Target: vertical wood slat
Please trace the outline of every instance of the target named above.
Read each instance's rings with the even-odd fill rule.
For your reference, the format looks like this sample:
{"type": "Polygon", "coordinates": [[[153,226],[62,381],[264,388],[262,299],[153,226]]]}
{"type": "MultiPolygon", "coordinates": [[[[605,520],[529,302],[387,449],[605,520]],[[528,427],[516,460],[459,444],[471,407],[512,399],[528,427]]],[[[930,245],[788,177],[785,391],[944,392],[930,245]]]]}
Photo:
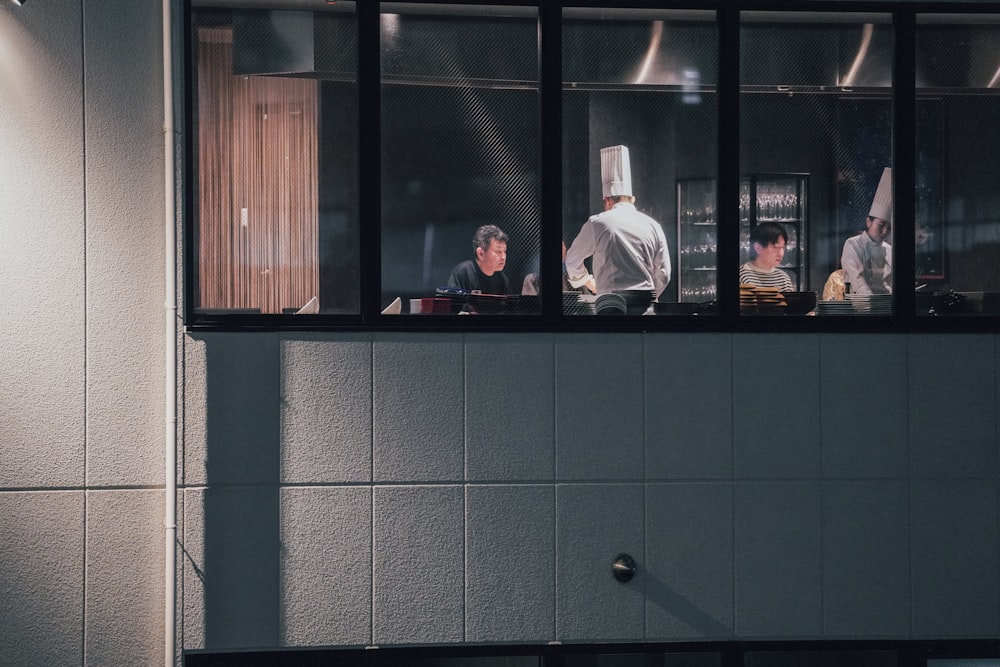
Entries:
{"type": "Polygon", "coordinates": [[[200,306],[204,308],[256,308],[265,313],[280,313],[283,308],[299,307],[319,292],[318,218],[318,84],[313,80],[277,77],[232,76],[231,30],[211,28],[199,30],[199,244],[200,306]],[[248,224],[243,227],[241,212],[246,207],[248,224]]]}

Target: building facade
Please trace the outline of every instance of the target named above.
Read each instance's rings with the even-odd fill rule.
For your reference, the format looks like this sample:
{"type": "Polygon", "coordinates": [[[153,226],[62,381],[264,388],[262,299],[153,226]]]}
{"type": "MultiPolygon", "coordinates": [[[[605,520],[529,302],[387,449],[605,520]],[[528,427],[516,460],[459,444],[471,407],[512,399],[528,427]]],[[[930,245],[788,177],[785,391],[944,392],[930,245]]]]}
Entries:
{"type": "Polygon", "coordinates": [[[188,332],[177,319],[176,339],[165,338],[166,208],[162,14],[158,2],[34,0],[22,7],[0,6],[0,281],[5,305],[0,336],[0,559],[0,665],[159,664],[165,651],[164,498],[167,346],[177,344],[177,514],[175,655],[190,649],[421,644],[672,641],[751,639],[890,639],[995,638],[1000,630],[1000,486],[996,334],[818,333],[188,332]],[[635,557],[639,574],[625,585],[611,577],[611,564],[621,552],[635,557]]]}

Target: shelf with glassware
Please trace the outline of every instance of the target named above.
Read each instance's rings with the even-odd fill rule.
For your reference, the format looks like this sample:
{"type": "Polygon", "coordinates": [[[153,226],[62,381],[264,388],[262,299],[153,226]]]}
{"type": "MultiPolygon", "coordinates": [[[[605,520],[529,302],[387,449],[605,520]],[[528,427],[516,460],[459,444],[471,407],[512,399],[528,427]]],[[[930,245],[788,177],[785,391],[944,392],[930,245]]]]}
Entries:
{"type": "MultiPolygon", "coordinates": [[[[784,259],[780,268],[788,273],[797,291],[805,289],[807,270],[805,249],[808,231],[808,174],[754,174],[740,177],[740,263],[751,260],[750,231],[755,225],[765,221],[777,222],[785,228],[788,238],[784,259]]],[[[702,302],[715,300],[717,292],[717,273],[716,180],[707,178],[677,180],[678,300],[684,302],[702,302]]]]}

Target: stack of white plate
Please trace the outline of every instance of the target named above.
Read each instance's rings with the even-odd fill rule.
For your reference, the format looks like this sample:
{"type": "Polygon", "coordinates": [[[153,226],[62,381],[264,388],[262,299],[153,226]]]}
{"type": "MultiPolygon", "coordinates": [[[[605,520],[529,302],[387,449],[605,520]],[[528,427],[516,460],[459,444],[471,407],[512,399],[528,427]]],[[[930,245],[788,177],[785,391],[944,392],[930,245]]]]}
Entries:
{"type": "Polygon", "coordinates": [[[855,314],[866,315],[892,315],[892,294],[847,294],[844,299],[853,306],[855,314]]]}
{"type": "Polygon", "coordinates": [[[854,305],[849,301],[845,300],[821,300],[817,302],[816,312],[817,316],[850,315],[855,315],[854,305]]]}

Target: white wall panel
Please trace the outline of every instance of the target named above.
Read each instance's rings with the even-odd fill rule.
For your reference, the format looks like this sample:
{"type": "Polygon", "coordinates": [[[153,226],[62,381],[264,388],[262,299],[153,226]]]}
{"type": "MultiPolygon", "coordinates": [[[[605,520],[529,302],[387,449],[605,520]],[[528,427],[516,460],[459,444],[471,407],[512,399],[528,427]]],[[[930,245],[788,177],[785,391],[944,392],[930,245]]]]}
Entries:
{"type": "Polygon", "coordinates": [[[83,55],[80,37],[81,4],[64,0],[19,8],[7,2],[0,9],[0,199],[0,295],[0,374],[6,387],[0,391],[0,488],[81,486],[84,478],[85,362],[85,210],[83,134],[83,55]]]}
{"type": "Polygon", "coordinates": [[[164,208],[161,13],[158,3],[104,0],[86,4],[84,28],[85,139],[86,161],[87,437],[88,483],[92,485],[145,485],[162,483],[164,428],[164,208]]]}
{"type": "Polygon", "coordinates": [[[62,664],[81,664],[83,641],[84,545],[84,492],[6,492],[0,494],[0,588],[0,664],[29,667],[62,664]]]}
{"type": "Polygon", "coordinates": [[[110,490],[87,492],[87,535],[85,663],[95,665],[134,665],[155,663],[163,656],[164,590],[163,494],[154,490],[110,490]]]}

